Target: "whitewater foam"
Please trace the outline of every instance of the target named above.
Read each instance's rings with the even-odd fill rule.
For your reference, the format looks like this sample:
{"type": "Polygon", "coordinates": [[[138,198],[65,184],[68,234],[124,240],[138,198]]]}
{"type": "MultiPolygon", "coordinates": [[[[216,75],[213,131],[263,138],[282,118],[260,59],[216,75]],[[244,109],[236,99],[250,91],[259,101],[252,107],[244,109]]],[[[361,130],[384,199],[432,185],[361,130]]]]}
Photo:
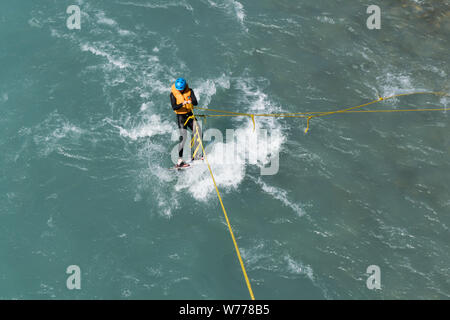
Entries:
{"type": "Polygon", "coordinates": [[[300,217],[306,214],[303,208],[299,205],[290,201],[287,195],[287,191],[267,184],[260,178],[256,179],[252,177],[252,180],[258,185],[259,185],[264,192],[270,195],[275,199],[279,200],[280,201],[286,206],[290,208],[300,217]]]}
{"type": "Polygon", "coordinates": [[[63,143],[68,139],[74,141],[78,140],[86,131],[83,129],[73,124],[61,116],[55,111],[48,116],[44,121],[33,128],[30,132],[33,136],[34,143],[38,146],[40,155],[45,157],[54,151],[60,149],[63,143]]]}
{"type": "Polygon", "coordinates": [[[85,52],[89,52],[93,54],[98,56],[105,57],[108,61],[111,64],[121,69],[123,69],[129,67],[129,64],[124,61],[124,58],[116,58],[111,54],[107,52],[106,51],[88,44],[82,44],[81,46],[81,50],[85,52]]]}
{"type": "Polygon", "coordinates": [[[143,123],[142,123],[136,127],[134,127],[127,129],[119,125],[115,124],[111,121],[109,121],[113,126],[119,129],[121,136],[131,138],[129,139],[135,140],[146,137],[151,137],[156,135],[160,135],[167,134],[172,132],[174,128],[173,124],[166,121],[161,120],[161,116],[153,114],[144,119],[143,123]]]}

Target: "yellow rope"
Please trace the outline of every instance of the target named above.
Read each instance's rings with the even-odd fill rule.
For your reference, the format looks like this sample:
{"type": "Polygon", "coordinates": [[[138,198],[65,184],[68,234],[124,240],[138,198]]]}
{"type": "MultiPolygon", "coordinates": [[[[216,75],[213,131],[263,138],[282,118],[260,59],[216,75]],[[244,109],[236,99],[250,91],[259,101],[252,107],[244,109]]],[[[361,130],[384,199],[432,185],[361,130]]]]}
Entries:
{"type": "Polygon", "coordinates": [[[255,130],[255,117],[286,117],[307,118],[307,123],[305,133],[307,133],[309,129],[310,119],[327,115],[342,113],[350,113],[365,112],[369,113],[382,112],[401,112],[434,111],[446,111],[448,108],[430,108],[414,109],[380,110],[359,110],[355,111],[355,109],[361,108],[385,100],[392,99],[396,97],[423,94],[437,95],[444,96],[449,96],[449,94],[442,92],[413,92],[411,93],[398,94],[386,97],[379,97],[379,99],[353,107],[351,107],[334,111],[316,112],[288,113],[261,114],[241,113],[229,111],[196,107],[196,109],[201,110],[214,112],[223,114],[211,114],[199,115],[199,117],[223,117],[246,116],[251,117],[253,124],[253,130],[255,130]]]}
{"type": "MultiPolygon", "coordinates": [[[[227,223],[228,228],[234,245],[236,252],[242,271],[251,299],[255,301],[255,299],[251,285],[241,256],[240,251],[231,226],[227,213],[225,208],[219,191],[210,165],[208,161],[206,153],[203,145],[202,140],[198,134],[198,140],[202,149],[205,161],[207,164],[218,198],[227,223]]],[[[195,126],[199,126],[195,120],[195,114],[194,117],[195,126]]]]}

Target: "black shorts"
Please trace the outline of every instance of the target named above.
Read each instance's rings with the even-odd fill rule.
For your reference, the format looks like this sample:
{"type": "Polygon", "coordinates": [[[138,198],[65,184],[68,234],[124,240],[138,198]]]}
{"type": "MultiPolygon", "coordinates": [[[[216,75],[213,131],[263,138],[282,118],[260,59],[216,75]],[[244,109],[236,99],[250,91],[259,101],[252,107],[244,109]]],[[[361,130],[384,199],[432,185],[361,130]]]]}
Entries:
{"type": "Polygon", "coordinates": [[[189,119],[189,120],[187,123],[186,122],[188,118],[194,114],[190,113],[192,112],[185,114],[177,114],[177,124],[179,129],[183,128],[185,129],[190,128],[192,132],[193,128],[193,118],[189,119]],[[185,122],[186,124],[185,126],[185,122]]]}

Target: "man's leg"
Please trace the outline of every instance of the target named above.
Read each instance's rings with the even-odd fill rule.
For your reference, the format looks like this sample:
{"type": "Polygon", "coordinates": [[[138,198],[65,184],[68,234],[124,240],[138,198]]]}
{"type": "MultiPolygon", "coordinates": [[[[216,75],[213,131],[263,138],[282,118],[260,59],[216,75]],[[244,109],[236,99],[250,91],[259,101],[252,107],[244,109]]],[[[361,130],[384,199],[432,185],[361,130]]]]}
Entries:
{"type": "Polygon", "coordinates": [[[186,141],[187,137],[187,131],[185,127],[184,128],[184,124],[187,118],[185,115],[182,115],[178,114],[177,117],[177,122],[180,133],[178,150],[179,156],[178,162],[177,165],[182,165],[183,163],[182,156],[183,158],[184,145],[186,141]]]}

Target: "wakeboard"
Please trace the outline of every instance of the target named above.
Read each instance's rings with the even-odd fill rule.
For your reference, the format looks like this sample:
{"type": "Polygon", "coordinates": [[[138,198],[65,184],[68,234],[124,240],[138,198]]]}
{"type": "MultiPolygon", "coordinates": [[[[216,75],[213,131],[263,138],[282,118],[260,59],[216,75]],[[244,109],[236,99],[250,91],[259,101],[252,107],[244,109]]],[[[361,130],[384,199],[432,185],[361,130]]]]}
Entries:
{"type": "Polygon", "coordinates": [[[205,160],[194,160],[187,163],[183,164],[185,165],[180,166],[176,165],[172,167],[169,168],[169,170],[177,170],[177,171],[189,169],[199,165],[205,164],[204,161],[205,160]]]}
{"type": "Polygon", "coordinates": [[[183,170],[187,169],[191,167],[190,164],[185,163],[184,165],[180,166],[176,165],[172,167],[169,168],[169,170],[175,170],[180,171],[178,170],[183,170]]]}

